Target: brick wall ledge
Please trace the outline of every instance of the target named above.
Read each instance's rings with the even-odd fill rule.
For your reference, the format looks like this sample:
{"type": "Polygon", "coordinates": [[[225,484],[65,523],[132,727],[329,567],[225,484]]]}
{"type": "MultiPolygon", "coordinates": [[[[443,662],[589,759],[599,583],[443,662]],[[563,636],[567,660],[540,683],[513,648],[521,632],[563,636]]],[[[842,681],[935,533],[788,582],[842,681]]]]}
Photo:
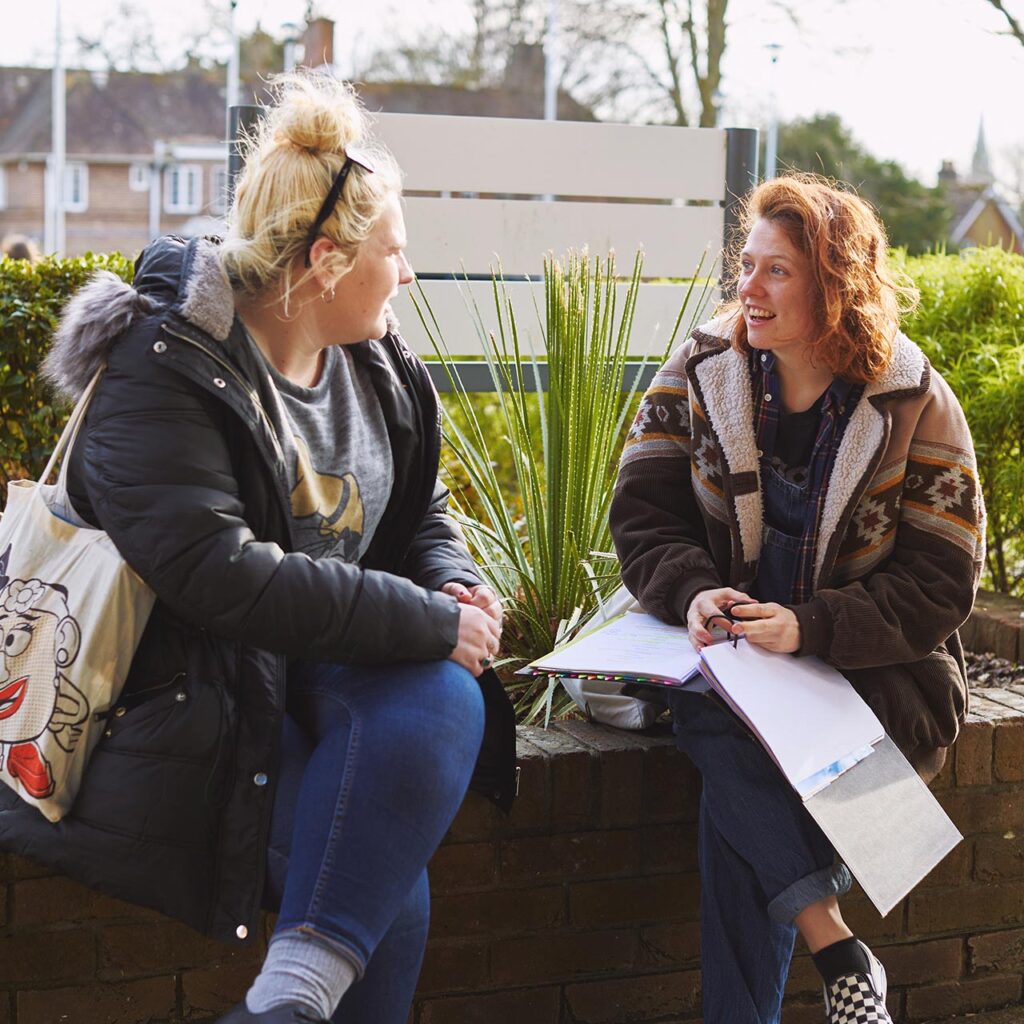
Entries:
{"type": "Polygon", "coordinates": [[[960,632],[966,650],[982,653],[990,652],[1011,662],[1024,662],[1024,600],[986,591],[980,591],[976,600],[974,610],[960,632]]]}
{"type": "MultiPolygon", "coordinates": [[[[627,734],[577,721],[549,729],[520,728],[521,794],[511,815],[504,817],[483,799],[470,795],[430,867],[434,897],[432,932],[410,1024],[680,1024],[700,1018],[700,995],[696,813],[700,779],[662,727],[649,735],[627,734]]],[[[915,891],[883,920],[857,889],[843,903],[851,926],[878,950],[891,975],[890,1009],[898,1022],[918,1022],[1021,1004],[1024,969],[1024,685],[976,693],[968,723],[934,789],[966,839],[915,891]]],[[[261,959],[262,949],[230,950],[158,915],[102,896],[8,855],[0,879],[0,1024],[148,1024],[209,1021],[242,997],[261,959]]],[[[806,955],[796,956],[787,988],[786,1024],[821,1024],[818,978],[806,955]]]]}

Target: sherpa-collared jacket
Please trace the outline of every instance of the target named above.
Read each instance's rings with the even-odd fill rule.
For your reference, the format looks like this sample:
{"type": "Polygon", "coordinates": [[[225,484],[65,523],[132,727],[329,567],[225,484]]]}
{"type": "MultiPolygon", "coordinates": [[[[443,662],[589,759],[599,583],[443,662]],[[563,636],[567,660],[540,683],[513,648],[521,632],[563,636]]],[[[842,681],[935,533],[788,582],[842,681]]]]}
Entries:
{"type": "MultiPolygon", "coordinates": [[[[879,717],[888,733],[924,776],[938,771],[966,713],[967,691],[963,654],[957,631],[971,611],[984,553],[984,511],[969,430],[956,397],[913,342],[900,332],[891,363],[879,381],[868,384],[848,424],[830,476],[817,545],[812,599],[792,607],[801,625],[801,655],[816,654],[842,671],[879,717]]],[[[669,622],[684,623],[690,602],[702,590],[721,587],[749,588],[756,577],[763,527],[763,505],[748,358],[728,345],[730,321],[720,318],[701,327],[661,368],[644,397],[626,443],[611,509],[611,526],[625,584],[646,610],[669,622]]]]}
{"type": "MultiPolygon", "coordinates": [[[[132,288],[111,274],[101,275],[72,299],[49,363],[65,390],[77,395],[102,361],[107,363],[70,463],[69,490],[78,514],[105,529],[158,599],[115,713],[91,758],[76,802],[67,818],[53,825],[4,786],[0,788],[0,845],[116,896],[156,908],[218,938],[237,943],[255,935],[262,893],[267,835],[275,789],[284,701],[286,656],[354,664],[445,659],[456,644],[459,612],[455,599],[436,591],[446,581],[479,582],[461,536],[445,512],[446,492],[436,484],[440,440],[438,402],[425,368],[395,333],[351,347],[368,368],[385,416],[394,459],[394,486],[385,512],[361,565],[292,553],[285,468],[265,408],[269,380],[244,337],[213,240],[164,238],[151,245],[140,258],[132,288]]],[[[474,784],[507,809],[515,788],[513,711],[496,676],[490,671],[479,678],[488,716],[474,784]]]]}

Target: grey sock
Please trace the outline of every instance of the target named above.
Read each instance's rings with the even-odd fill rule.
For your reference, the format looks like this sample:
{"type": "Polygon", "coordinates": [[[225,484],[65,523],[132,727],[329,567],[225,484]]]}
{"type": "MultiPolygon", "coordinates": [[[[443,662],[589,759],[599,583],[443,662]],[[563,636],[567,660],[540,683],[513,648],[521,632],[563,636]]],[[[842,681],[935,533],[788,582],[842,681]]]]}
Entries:
{"type": "Polygon", "coordinates": [[[262,968],[246,995],[245,1003],[250,1013],[261,1013],[287,1003],[298,1003],[327,1020],[332,1016],[344,994],[356,979],[356,967],[350,958],[316,937],[302,932],[285,932],[271,940],[262,968]]]}

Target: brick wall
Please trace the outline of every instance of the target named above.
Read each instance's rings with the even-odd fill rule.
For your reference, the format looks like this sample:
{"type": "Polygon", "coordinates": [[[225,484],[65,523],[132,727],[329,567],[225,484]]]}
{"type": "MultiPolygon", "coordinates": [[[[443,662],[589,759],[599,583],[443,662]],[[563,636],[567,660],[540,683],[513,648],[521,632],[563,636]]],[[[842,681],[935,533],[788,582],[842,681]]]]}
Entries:
{"type": "MultiPolygon", "coordinates": [[[[549,730],[520,729],[521,797],[508,818],[480,798],[470,795],[431,866],[434,897],[431,937],[413,1016],[415,1024],[675,1024],[700,1018],[698,899],[695,824],[699,778],[665,733],[643,737],[570,721],[549,730]]],[[[883,920],[856,890],[842,904],[850,924],[881,954],[892,979],[890,1007],[896,1020],[915,1021],[1021,1002],[1024,964],[1024,687],[975,695],[971,718],[934,790],[967,838],[912,895],[883,920]]],[[[153,913],[101,896],[59,877],[48,877],[23,859],[6,857],[0,879],[0,1024],[155,1024],[159,1021],[208,1021],[241,997],[260,961],[262,942],[250,950],[231,951],[153,913]]],[[[786,1024],[819,1024],[822,1012],[817,977],[806,955],[796,956],[788,987],[786,1024]]]]}

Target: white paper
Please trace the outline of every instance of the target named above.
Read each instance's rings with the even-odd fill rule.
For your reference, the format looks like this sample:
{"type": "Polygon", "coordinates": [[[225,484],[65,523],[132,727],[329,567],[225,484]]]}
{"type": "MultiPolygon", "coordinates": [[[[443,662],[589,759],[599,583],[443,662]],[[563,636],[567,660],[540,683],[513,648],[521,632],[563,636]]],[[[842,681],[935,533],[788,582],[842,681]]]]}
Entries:
{"type": "Polygon", "coordinates": [[[805,806],[877,909],[884,916],[918,884],[963,838],[948,816],[889,737],[876,744],[875,753],[805,802],[805,806]]]}
{"type": "Polygon", "coordinates": [[[699,656],[690,642],[685,628],[666,624],[647,613],[628,611],[527,666],[527,670],[559,674],[640,677],[668,684],[684,682],[698,670],[699,656]]]}
{"type": "Polygon", "coordinates": [[[741,640],[738,646],[719,644],[705,648],[700,656],[712,674],[712,685],[757,734],[793,787],[798,789],[804,781],[885,736],[881,723],[844,676],[815,657],[798,658],[773,652],[741,640]]]}

